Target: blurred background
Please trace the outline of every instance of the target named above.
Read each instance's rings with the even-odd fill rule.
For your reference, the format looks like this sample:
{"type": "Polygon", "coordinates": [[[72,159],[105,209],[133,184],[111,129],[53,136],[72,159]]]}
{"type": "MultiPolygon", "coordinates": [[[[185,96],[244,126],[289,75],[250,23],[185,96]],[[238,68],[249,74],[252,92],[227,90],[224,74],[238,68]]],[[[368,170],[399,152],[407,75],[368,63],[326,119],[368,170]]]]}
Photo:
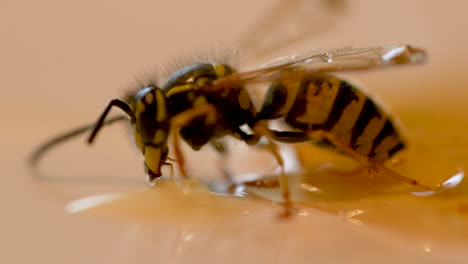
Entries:
{"type": "MultiPolygon", "coordinates": [[[[468,204],[464,186],[445,195],[421,202],[402,198],[378,197],[376,203],[365,200],[335,203],[327,211],[305,206],[301,215],[286,221],[278,221],[276,216],[280,208],[267,202],[248,199],[207,202],[213,208],[201,207],[202,216],[191,222],[190,200],[183,204],[180,196],[165,196],[164,203],[174,198],[177,202],[163,204],[145,192],[148,188],[139,153],[134,147],[127,128],[117,126],[103,130],[96,145],[88,150],[82,138],[60,147],[44,160],[42,171],[50,176],[41,180],[33,177],[26,167],[27,155],[42,141],[65,130],[94,121],[112,98],[121,96],[139,76],[154,72],[157,77],[164,75],[164,66],[178,58],[236,47],[240,37],[275,1],[213,1],[57,1],[53,0],[20,2],[7,0],[0,3],[0,70],[2,130],[1,144],[3,172],[0,203],[4,211],[1,222],[0,259],[5,263],[72,263],[95,262],[132,263],[137,261],[174,263],[201,262],[303,262],[338,263],[393,262],[464,263],[466,259],[466,220],[468,204]],[[103,213],[68,214],[64,209],[69,202],[92,194],[140,192],[121,207],[116,206],[103,213]],[[141,219],[125,218],[126,211],[139,204],[148,204],[130,213],[145,216],[141,219]],[[363,209],[382,206],[378,214],[360,219],[363,209]],[[217,211],[230,213],[217,215],[217,211]]],[[[408,159],[413,165],[402,168],[416,178],[439,182],[466,164],[468,140],[467,101],[468,45],[466,12],[468,3],[462,0],[434,1],[413,0],[403,1],[342,0],[335,3],[344,5],[338,11],[324,17],[322,10],[310,10],[310,17],[320,17],[319,33],[272,54],[270,58],[303,51],[337,48],[350,45],[357,47],[387,44],[406,43],[425,48],[429,55],[428,63],[422,66],[348,75],[381,99],[402,122],[415,146],[408,159]],[[428,154],[423,158],[413,158],[422,153],[428,154]]],[[[191,162],[203,168],[204,160],[197,156],[191,162]]],[[[238,61],[240,65],[262,63],[238,61]]]]}

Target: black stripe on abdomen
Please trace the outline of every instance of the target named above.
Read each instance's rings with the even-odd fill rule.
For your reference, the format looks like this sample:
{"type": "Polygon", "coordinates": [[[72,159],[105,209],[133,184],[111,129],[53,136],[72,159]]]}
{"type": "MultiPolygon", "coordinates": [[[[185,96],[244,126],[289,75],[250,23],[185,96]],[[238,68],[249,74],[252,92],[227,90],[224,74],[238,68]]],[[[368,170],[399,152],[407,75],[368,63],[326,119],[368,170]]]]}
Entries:
{"type": "Polygon", "coordinates": [[[404,148],[404,144],[400,142],[400,143],[388,151],[388,157],[390,157],[394,155],[395,153],[404,148]]]}
{"type": "Polygon", "coordinates": [[[376,147],[388,136],[395,133],[395,131],[392,122],[389,120],[387,120],[379,133],[374,139],[372,143],[372,147],[370,153],[369,152],[369,157],[374,157],[376,153],[375,152],[376,147]]]}
{"type": "Polygon", "coordinates": [[[350,145],[354,148],[356,146],[356,142],[357,140],[362,134],[369,123],[373,118],[378,117],[380,118],[381,116],[374,103],[371,99],[367,98],[362,109],[360,114],[357,120],[352,129],[350,145]]]}
{"type": "Polygon", "coordinates": [[[322,129],[328,131],[330,131],[333,127],[340,119],[346,107],[352,103],[352,101],[358,101],[359,99],[355,92],[348,83],[342,81],[338,92],[335,98],[332,108],[326,121],[322,125],[314,126],[313,129],[322,129]]]}

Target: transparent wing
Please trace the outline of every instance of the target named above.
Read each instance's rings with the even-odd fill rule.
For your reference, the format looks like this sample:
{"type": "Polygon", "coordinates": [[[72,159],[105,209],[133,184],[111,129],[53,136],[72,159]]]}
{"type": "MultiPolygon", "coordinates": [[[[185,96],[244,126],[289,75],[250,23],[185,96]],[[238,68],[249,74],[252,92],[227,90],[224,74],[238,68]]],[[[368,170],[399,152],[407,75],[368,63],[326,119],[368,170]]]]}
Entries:
{"type": "Polygon", "coordinates": [[[321,32],[329,29],[338,19],[346,9],[348,0],[277,0],[276,3],[257,19],[240,38],[237,46],[244,56],[250,59],[254,56],[261,57],[294,43],[313,36],[321,32]]]}
{"type": "Polygon", "coordinates": [[[232,87],[234,83],[245,83],[250,82],[254,83],[263,82],[269,82],[278,79],[278,75],[284,68],[300,68],[303,75],[311,75],[324,73],[337,72],[358,71],[390,67],[423,63],[426,59],[426,52],[422,49],[413,47],[409,45],[384,45],[364,48],[346,48],[299,56],[289,56],[280,58],[263,65],[255,70],[237,73],[218,79],[214,82],[212,89],[215,90],[232,87]]]}

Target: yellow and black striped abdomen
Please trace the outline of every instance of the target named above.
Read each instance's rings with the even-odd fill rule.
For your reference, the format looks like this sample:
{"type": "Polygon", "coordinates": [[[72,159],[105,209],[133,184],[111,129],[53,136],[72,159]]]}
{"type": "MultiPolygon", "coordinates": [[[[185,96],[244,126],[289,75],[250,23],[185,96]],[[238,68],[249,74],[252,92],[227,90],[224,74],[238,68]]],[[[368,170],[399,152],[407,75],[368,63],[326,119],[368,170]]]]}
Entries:
{"type": "Polygon", "coordinates": [[[286,83],[280,84],[273,84],[268,93],[267,99],[260,113],[264,115],[267,111],[272,119],[285,115],[285,121],[294,128],[303,131],[313,131],[322,130],[330,132],[340,138],[342,142],[346,144],[361,154],[379,161],[384,161],[403,148],[404,144],[394,124],[387,113],[368,96],[360,90],[349,83],[336,77],[327,75],[321,75],[303,79],[298,86],[286,83]],[[278,96],[295,94],[294,102],[289,106],[286,104],[286,100],[281,100],[278,96]]]}

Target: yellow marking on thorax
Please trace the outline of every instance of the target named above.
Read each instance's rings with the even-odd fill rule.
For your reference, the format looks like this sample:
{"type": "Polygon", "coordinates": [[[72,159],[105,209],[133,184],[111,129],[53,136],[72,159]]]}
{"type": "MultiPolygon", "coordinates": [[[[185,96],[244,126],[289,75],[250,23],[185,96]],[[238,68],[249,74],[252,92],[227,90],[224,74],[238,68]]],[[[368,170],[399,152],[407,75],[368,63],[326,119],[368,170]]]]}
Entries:
{"type": "Polygon", "coordinates": [[[190,83],[188,84],[186,84],[172,87],[166,94],[166,97],[169,97],[175,94],[183,92],[187,92],[193,89],[194,89],[194,84],[190,83]]]}
{"type": "Polygon", "coordinates": [[[307,88],[307,91],[305,96],[306,104],[304,113],[297,118],[296,121],[312,125],[317,124],[323,124],[327,120],[332,109],[334,104],[335,99],[338,93],[341,82],[337,79],[331,78],[329,82],[325,82],[319,87],[315,84],[311,82],[307,88]]]}
{"type": "Polygon", "coordinates": [[[144,151],[145,161],[146,164],[151,171],[155,173],[159,173],[160,171],[160,165],[161,157],[162,153],[160,148],[156,148],[151,146],[147,146],[144,151]]]}
{"type": "MultiPolygon", "coordinates": [[[[207,101],[205,97],[204,96],[200,96],[196,98],[193,104],[193,108],[192,110],[197,108],[197,106],[207,105],[207,101]]],[[[205,123],[208,124],[212,124],[216,123],[216,112],[209,112],[205,117],[205,123]]]]}
{"type": "Polygon", "coordinates": [[[156,116],[156,120],[159,122],[161,122],[167,119],[166,107],[165,102],[165,98],[161,91],[160,90],[156,90],[155,94],[156,94],[157,111],[156,116]]]}
{"type": "Polygon", "coordinates": [[[226,72],[226,67],[224,65],[220,64],[212,64],[214,70],[217,77],[221,77],[225,76],[226,72]]]}
{"type": "Polygon", "coordinates": [[[387,116],[381,116],[380,118],[376,116],[370,121],[364,130],[362,134],[358,137],[356,141],[356,146],[360,146],[355,150],[364,155],[369,155],[372,148],[372,145],[373,141],[377,136],[380,132],[384,125],[387,120],[387,116]]]}
{"type": "Polygon", "coordinates": [[[361,113],[363,107],[366,100],[366,95],[359,91],[353,91],[356,96],[358,96],[358,100],[356,101],[353,100],[344,110],[342,114],[337,122],[330,131],[342,139],[344,143],[349,144],[351,140],[352,134],[352,129],[357,121],[361,113]]]}

